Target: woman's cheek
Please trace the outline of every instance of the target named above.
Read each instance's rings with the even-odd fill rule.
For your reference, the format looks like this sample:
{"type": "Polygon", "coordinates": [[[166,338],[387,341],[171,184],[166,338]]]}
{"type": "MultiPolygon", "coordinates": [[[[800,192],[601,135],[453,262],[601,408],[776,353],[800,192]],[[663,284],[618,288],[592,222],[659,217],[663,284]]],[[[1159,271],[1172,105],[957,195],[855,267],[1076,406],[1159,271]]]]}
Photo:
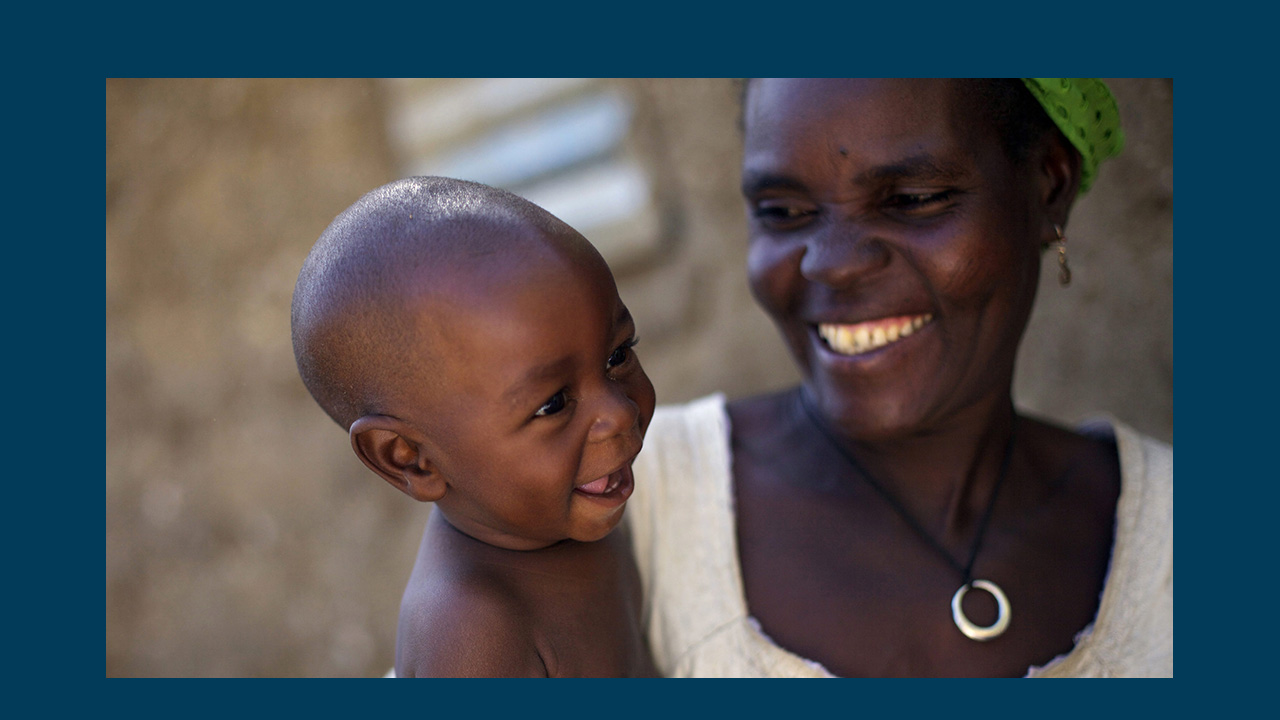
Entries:
{"type": "Polygon", "coordinates": [[[795,286],[799,279],[799,266],[804,247],[780,243],[765,239],[753,240],[748,253],[747,267],[749,282],[753,295],[762,308],[775,318],[793,303],[795,286]]]}

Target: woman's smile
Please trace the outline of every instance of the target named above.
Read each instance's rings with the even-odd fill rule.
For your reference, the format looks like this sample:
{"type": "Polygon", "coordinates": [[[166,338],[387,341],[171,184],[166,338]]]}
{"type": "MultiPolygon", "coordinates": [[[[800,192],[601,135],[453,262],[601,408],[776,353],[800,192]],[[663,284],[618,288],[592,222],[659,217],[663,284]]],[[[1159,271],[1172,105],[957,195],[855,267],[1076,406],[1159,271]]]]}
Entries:
{"type": "Polygon", "coordinates": [[[932,312],[919,315],[909,315],[885,318],[852,324],[820,324],[816,326],[816,332],[823,340],[827,348],[840,355],[851,356],[861,355],[904,339],[923,327],[933,319],[932,312]]]}

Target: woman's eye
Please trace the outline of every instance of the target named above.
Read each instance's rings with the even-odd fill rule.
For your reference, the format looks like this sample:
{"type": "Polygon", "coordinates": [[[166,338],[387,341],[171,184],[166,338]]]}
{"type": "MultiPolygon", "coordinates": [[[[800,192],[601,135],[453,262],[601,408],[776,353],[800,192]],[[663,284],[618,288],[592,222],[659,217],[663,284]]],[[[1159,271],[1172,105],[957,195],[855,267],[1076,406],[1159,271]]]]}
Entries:
{"type": "Polygon", "coordinates": [[[632,338],[614,350],[608,359],[606,365],[607,369],[612,369],[625,363],[632,354],[631,349],[638,343],[638,339],[632,338]]]}
{"type": "Polygon", "coordinates": [[[806,211],[791,205],[758,206],[755,213],[757,217],[793,218],[802,216],[806,211]]]}
{"type": "Polygon", "coordinates": [[[554,395],[535,413],[535,417],[553,415],[561,411],[566,407],[567,401],[565,393],[562,389],[554,395]]]}
{"type": "Polygon", "coordinates": [[[808,204],[795,201],[788,201],[766,200],[755,204],[752,212],[754,217],[766,225],[785,226],[798,223],[810,216],[816,214],[816,208],[808,204]]]}
{"type": "Polygon", "coordinates": [[[954,190],[945,190],[936,192],[918,193],[901,193],[890,196],[886,203],[891,208],[909,212],[926,212],[945,208],[954,200],[954,190]]]}

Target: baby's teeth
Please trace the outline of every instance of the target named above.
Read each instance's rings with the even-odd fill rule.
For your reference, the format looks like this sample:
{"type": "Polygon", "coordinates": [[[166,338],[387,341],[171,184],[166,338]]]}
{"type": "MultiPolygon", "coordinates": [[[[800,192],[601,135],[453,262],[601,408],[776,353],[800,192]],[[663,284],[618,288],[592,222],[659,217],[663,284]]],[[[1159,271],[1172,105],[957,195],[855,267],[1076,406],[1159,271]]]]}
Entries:
{"type": "Polygon", "coordinates": [[[903,337],[908,336],[914,332],[914,326],[913,322],[909,321],[904,323],[898,330],[899,335],[903,337]]]}
{"type": "Polygon", "coordinates": [[[872,347],[879,347],[885,345],[888,341],[886,333],[883,327],[876,327],[872,333],[872,347]]]}
{"type": "Polygon", "coordinates": [[[900,330],[899,326],[892,325],[885,329],[885,335],[889,343],[895,341],[899,338],[900,330]]]}

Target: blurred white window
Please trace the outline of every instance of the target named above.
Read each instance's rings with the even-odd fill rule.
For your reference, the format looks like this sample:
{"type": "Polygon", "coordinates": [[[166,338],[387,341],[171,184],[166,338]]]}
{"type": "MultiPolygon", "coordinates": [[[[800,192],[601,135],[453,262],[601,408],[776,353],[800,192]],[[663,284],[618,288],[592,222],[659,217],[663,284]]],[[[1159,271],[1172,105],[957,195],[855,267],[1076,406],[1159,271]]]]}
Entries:
{"type": "Polygon", "coordinates": [[[634,107],[618,86],[603,80],[580,78],[488,78],[480,79],[396,79],[387,81],[389,135],[403,175],[440,175],[485,183],[520,194],[551,212],[587,237],[615,269],[647,255],[657,247],[659,225],[648,175],[626,147],[634,107]]]}

